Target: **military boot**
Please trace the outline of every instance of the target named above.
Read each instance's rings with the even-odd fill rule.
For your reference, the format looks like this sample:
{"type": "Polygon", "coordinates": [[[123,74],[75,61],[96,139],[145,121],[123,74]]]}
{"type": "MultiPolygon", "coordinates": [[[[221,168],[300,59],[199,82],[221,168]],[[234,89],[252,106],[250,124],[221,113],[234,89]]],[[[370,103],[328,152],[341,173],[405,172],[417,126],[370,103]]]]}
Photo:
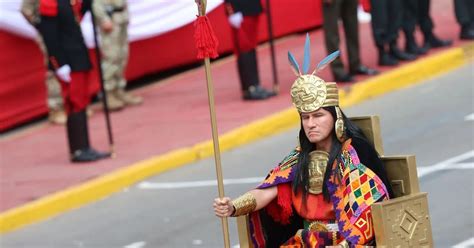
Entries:
{"type": "Polygon", "coordinates": [[[427,49],[432,48],[437,48],[451,46],[452,44],[452,40],[444,40],[437,37],[431,32],[427,32],[429,33],[425,33],[424,36],[425,38],[423,47],[426,47],[427,49]]]}
{"type": "Polygon", "coordinates": [[[106,94],[107,105],[110,112],[111,111],[117,111],[122,109],[125,107],[125,103],[116,96],[115,91],[108,91],[106,94]]]}
{"type": "Polygon", "coordinates": [[[398,64],[399,63],[398,60],[385,50],[385,46],[381,45],[377,45],[379,57],[378,64],[378,65],[383,66],[394,66],[398,64]]]}
{"type": "Polygon", "coordinates": [[[70,157],[71,162],[90,162],[98,160],[105,158],[110,157],[110,153],[99,152],[90,147],[89,140],[87,121],[87,117],[85,111],[80,112],[72,113],[68,116],[67,121],[67,136],[69,145],[70,157]]]}
{"type": "Polygon", "coordinates": [[[409,53],[404,52],[400,50],[397,46],[396,42],[391,42],[389,51],[390,55],[397,59],[397,60],[408,61],[412,61],[416,59],[417,57],[417,55],[409,53]]]}
{"type": "Polygon", "coordinates": [[[413,33],[407,32],[405,32],[405,52],[409,54],[419,55],[423,55],[427,53],[429,49],[428,47],[419,47],[417,44],[414,36],[413,33]]]}
{"type": "Polygon", "coordinates": [[[114,91],[116,97],[120,100],[126,105],[138,105],[142,103],[143,102],[143,98],[139,96],[134,95],[130,93],[128,93],[123,89],[118,89],[114,91]]]}
{"type": "Polygon", "coordinates": [[[241,84],[242,94],[242,98],[245,100],[263,100],[276,95],[273,91],[266,90],[260,86],[260,80],[257,60],[256,53],[255,49],[248,52],[244,52],[240,53],[237,59],[237,63],[239,76],[241,84]]]}

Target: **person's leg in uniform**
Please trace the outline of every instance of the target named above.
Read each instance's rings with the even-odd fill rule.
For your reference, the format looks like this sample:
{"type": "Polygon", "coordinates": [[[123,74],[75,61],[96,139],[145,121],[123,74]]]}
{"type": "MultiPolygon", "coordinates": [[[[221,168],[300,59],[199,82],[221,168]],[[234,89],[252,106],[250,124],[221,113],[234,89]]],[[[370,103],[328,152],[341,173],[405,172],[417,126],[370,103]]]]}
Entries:
{"type": "Polygon", "coordinates": [[[234,47],[237,57],[237,62],[238,72],[244,101],[245,100],[263,100],[275,95],[273,92],[263,89],[260,85],[260,81],[256,51],[257,41],[257,31],[259,20],[259,16],[244,16],[240,29],[232,28],[232,33],[234,41],[234,47]]]}
{"type": "Polygon", "coordinates": [[[101,41],[100,45],[101,47],[101,51],[103,55],[102,59],[102,63],[104,82],[104,86],[106,93],[107,103],[109,110],[114,111],[121,110],[126,104],[118,98],[115,94],[118,87],[118,81],[116,76],[120,71],[121,56],[120,53],[120,47],[117,43],[120,33],[119,28],[114,24],[113,30],[106,32],[99,28],[100,32],[101,41]]]}
{"type": "Polygon", "coordinates": [[[467,39],[474,39],[474,1],[468,1],[466,0],[467,8],[469,12],[470,27],[470,31],[469,35],[460,38],[467,39]]]}
{"type": "Polygon", "coordinates": [[[66,114],[63,107],[63,102],[61,94],[61,88],[60,84],[56,78],[53,71],[48,68],[48,57],[46,49],[42,38],[39,34],[36,39],[38,45],[44,56],[44,61],[46,70],[45,81],[47,93],[47,105],[49,110],[49,114],[48,119],[50,123],[57,124],[65,124],[67,119],[66,114]]]}
{"type": "Polygon", "coordinates": [[[460,39],[470,40],[474,39],[474,1],[470,0],[454,0],[455,14],[457,21],[461,28],[460,35],[459,34],[460,39]]]}
{"type": "Polygon", "coordinates": [[[418,18],[419,12],[418,0],[402,0],[403,8],[403,15],[402,26],[403,32],[405,36],[405,51],[408,53],[417,55],[426,54],[428,49],[423,48],[418,46],[416,42],[415,35],[414,35],[417,22],[418,18]]]}
{"type": "Polygon", "coordinates": [[[453,42],[450,40],[444,40],[440,39],[434,35],[433,31],[434,25],[430,15],[430,0],[418,0],[418,17],[417,15],[419,25],[424,37],[424,43],[423,47],[427,48],[427,50],[430,48],[434,48],[450,46],[453,42]]]}
{"type": "Polygon", "coordinates": [[[360,57],[359,44],[359,29],[357,13],[358,4],[358,0],[344,0],[340,6],[340,10],[346,41],[346,47],[348,52],[349,68],[350,74],[374,75],[379,72],[375,70],[362,65],[360,57]]]}
{"type": "Polygon", "coordinates": [[[388,2],[393,0],[371,0],[371,21],[373,37],[378,50],[379,59],[378,60],[378,64],[384,66],[392,66],[398,64],[398,60],[391,55],[388,51],[388,38],[387,40],[388,24],[389,20],[388,15],[388,2]]]}
{"type": "Polygon", "coordinates": [[[86,109],[90,101],[90,98],[88,89],[88,85],[90,73],[88,72],[71,72],[71,81],[67,83],[65,82],[61,82],[62,94],[65,105],[64,105],[68,115],[67,120],[67,136],[69,145],[70,157],[71,162],[90,162],[109,157],[110,153],[105,153],[99,152],[90,147],[86,109]]]}
{"type": "Polygon", "coordinates": [[[126,105],[140,105],[143,101],[142,97],[137,96],[132,94],[125,91],[126,85],[125,71],[128,59],[129,49],[128,38],[127,23],[122,23],[117,25],[119,32],[117,41],[118,53],[119,58],[116,61],[118,69],[115,75],[115,80],[117,84],[115,92],[115,96],[119,99],[126,105]]]}
{"type": "Polygon", "coordinates": [[[61,125],[66,123],[67,116],[64,110],[63,105],[63,101],[61,95],[61,90],[60,85],[55,76],[53,71],[47,69],[46,76],[46,81],[47,95],[48,99],[47,100],[48,104],[49,114],[48,118],[49,122],[56,124],[61,124],[61,125]]]}
{"type": "MultiPolygon", "coordinates": [[[[341,15],[341,6],[344,0],[334,0],[330,2],[323,2],[323,26],[325,42],[327,54],[331,54],[337,50],[339,50],[340,42],[338,23],[339,18],[341,15]]],[[[345,71],[342,59],[338,56],[330,65],[330,66],[335,82],[352,82],[353,80],[351,75],[345,71]]]]}
{"type": "Polygon", "coordinates": [[[403,9],[402,0],[389,0],[388,3],[388,11],[387,9],[388,17],[387,40],[390,47],[390,54],[394,57],[399,60],[410,61],[416,59],[416,55],[404,52],[399,49],[397,44],[398,34],[402,26],[403,16],[403,9]]]}

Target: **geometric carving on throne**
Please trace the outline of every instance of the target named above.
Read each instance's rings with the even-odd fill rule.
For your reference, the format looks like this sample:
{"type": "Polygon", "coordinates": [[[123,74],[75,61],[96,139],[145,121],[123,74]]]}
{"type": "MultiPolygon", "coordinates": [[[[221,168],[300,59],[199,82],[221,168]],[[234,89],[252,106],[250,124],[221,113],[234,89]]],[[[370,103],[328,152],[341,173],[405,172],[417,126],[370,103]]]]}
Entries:
{"type": "Polygon", "coordinates": [[[376,230],[375,234],[377,242],[377,246],[384,247],[433,247],[431,227],[426,193],[419,193],[417,194],[393,199],[391,204],[382,205],[382,208],[373,208],[373,215],[375,210],[380,212],[380,215],[377,221],[377,225],[381,224],[382,229],[376,230]]]}
{"type": "MultiPolygon", "coordinates": [[[[402,214],[403,218],[402,216],[399,226],[400,230],[404,231],[403,235],[405,235],[410,239],[412,239],[414,232],[418,222],[418,218],[415,217],[413,211],[411,214],[410,211],[407,209],[406,208],[402,214]]],[[[396,229],[398,228],[392,228],[392,230],[396,229]]]]}

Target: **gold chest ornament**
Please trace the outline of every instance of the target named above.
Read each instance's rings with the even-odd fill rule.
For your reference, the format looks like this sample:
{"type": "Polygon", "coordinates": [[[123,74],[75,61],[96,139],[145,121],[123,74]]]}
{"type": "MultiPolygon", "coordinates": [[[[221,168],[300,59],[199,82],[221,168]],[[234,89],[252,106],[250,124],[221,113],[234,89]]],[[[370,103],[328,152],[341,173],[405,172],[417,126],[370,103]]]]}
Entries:
{"type": "Polygon", "coordinates": [[[322,193],[322,190],[324,175],[326,171],[327,164],[329,160],[329,154],[324,151],[320,151],[316,150],[318,151],[313,151],[309,153],[310,158],[309,167],[308,165],[309,173],[309,187],[308,191],[313,194],[318,194],[322,193]]]}

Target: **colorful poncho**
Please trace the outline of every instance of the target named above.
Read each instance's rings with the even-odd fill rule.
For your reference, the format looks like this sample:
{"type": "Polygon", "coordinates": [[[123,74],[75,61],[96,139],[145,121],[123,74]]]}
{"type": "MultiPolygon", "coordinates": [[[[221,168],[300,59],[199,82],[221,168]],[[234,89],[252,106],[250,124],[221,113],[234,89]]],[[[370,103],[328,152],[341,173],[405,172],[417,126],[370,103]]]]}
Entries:
{"type": "MultiPolygon", "coordinates": [[[[361,163],[350,139],[343,144],[341,155],[332,166],[331,175],[326,185],[335,211],[336,219],[339,228],[338,237],[347,241],[353,247],[366,244],[374,239],[370,206],[374,203],[388,198],[387,190],[381,179],[371,170],[361,163]],[[337,175],[341,170],[335,169],[338,167],[342,169],[342,176],[337,175]]],[[[289,224],[293,211],[291,195],[292,194],[291,183],[295,177],[297,160],[299,152],[294,150],[275,168],[271,171],[266,178],[257,188],[261,189],[278,186],[278,197],[263,210],[278,224],[283,226],[289,224]]],[[[251,236],[254,247],[266,247],[268,233],[272,231],[273,227],[264,227],[262,224],[260,211],[251,214],[249,220],[251,236]]],[[[333,245],[327,233],[308,232],[308,230],[302,230],[308,237],[305,241],[305,247],[323,247],[327,245],[333,245]]]]}

